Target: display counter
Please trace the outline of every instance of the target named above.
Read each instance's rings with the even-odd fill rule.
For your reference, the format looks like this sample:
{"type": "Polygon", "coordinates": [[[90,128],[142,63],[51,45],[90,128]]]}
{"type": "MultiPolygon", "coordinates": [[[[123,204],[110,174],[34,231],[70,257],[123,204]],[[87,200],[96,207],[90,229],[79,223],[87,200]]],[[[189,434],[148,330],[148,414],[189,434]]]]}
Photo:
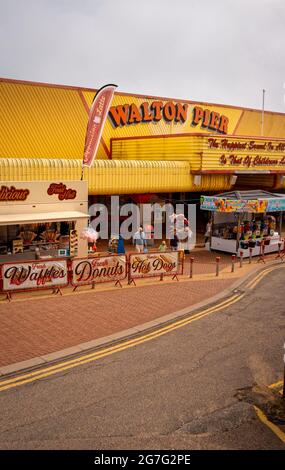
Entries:
{"type": "MultiPolygon", "coordinates": [[[[261,239],[257,239],[255,243],[246,242],[240,241],[237,245],[237,241],[233,239],[225,239],[218,237],[212,236],[211,241],[210,248],[213,250],[222,251],[228,253],[235,254],[239,257],[241,250],[244,258],[251,256],[256,256],[260,255],[261,251],[261,239]]],[[[280,244],[280,249],[284,251],[284,240],[280,241],[280,237],[278,233],[277,235],[267,238],[264,243],[264,254],[272,253],[279,251],[279,242],[280,244]]]]}

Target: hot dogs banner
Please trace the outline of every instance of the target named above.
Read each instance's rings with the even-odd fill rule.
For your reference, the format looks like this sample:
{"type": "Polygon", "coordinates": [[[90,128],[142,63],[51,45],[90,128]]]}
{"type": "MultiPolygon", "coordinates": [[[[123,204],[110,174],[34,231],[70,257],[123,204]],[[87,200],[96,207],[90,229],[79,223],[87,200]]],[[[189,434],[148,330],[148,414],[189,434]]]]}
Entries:
{"type": "Polygon", "coordinates": [[[183,270],[183,265],[179,259],[179,252],[173,252],[169,253],[167,252],[165,253],[153,253],[135,254],[131,254],[129,260],[129,277],[132,279],[142,277],[160,276],[161,274],[166,275],[173,275],[182,274],[183,270]]]}
{"type": "Polygon", "coordinates": [[[141,253],[126,255],[112,255],[103,257],[85,258],[70,261],[65,259],[57,259],[45,261],[35,261],[19,263],[6,263],[1,266],[2,292],[9,292],[27,290],[32,290],[42,288],[57,288],[64,287],[70,284],[75,287],[82,285],[110,282],[118,282],[124,280],[128,275],[130,279],[164,275],[174,275],[183,274],[183,260],[180,259],[180,252],[164,253],[141,253]]]}

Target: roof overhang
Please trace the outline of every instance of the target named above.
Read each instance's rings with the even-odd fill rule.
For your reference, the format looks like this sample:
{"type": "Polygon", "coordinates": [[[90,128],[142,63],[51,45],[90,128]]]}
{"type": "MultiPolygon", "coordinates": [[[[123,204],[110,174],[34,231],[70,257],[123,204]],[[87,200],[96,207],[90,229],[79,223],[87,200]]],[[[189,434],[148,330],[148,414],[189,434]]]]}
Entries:
{"type": "Polygon", "coordinates": [[[77,211],[63,211],[61,212],[52,212],[30,213],[8,214],[4,214],[0,215],[0,226],[7,225],[27,224],[31,223],[67,221],[75,221],[79,219],[88,219],[89,215],[83,212],[77,211]]]}

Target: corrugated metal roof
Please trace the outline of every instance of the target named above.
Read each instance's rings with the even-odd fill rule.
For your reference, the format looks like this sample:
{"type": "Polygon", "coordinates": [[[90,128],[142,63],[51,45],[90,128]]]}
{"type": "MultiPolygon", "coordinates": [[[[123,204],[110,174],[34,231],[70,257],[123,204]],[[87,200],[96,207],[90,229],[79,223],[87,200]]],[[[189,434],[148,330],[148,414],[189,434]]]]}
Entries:
{"type": "MultiPolygon", "coordinates": [[[[194,185],[194,176],[190,172],[190,163],[181,161],[162,161],[104,160],[96,160],[91,168],[85,168],[84,177],[88,182],[88,194],[101,195],[162,192],[197,191],[207,190],[216,191],[231,189],[230,175],[202,175],[200,186],[194,185]]],[[[44,159],[18,159],[8,158],[0,160],[0,181],[16,181],[51,180],[55,181],[66,180],[78,180],[81,176],[82,160],[44,159]]]]}

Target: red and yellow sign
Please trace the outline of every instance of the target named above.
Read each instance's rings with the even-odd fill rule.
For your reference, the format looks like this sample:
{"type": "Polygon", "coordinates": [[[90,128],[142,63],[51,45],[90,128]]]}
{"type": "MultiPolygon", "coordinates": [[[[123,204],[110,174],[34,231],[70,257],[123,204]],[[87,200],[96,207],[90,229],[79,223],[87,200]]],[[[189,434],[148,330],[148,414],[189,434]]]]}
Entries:
{"type": "Polygon", "coordinates": [[[202,171],[208,170],[216,170],[221,169],[222,171],[227,170],[253,170],[285,171],[285,141],[275,139],[226,137],[216,136],[212,137],[203,138],[201,157],[201,167],[202,171]]]}
{"type": "MultiPolygon", "coordinates": [[[[175,103],[171,101],[164,102],[162,101],[154,101],[150,103],[144,101],[139,107],[134,103],[115,106],[112,106],[109,111],[109,116],[112,123],[115,128],[126,125],[151,122],[157,123],[163,119],[165,122],[186,123],[188,116],[188,103],[182,104],[181,102],[175,103]]],[[[198,126],[206,128],[210,131],[215,131],[220,133],[227,134],[228,128],[229,118],[215,111],[203,108],[199,106],[195,106],[192,111],[192,115],[190,119],[192,127],[198,126]]]]}

